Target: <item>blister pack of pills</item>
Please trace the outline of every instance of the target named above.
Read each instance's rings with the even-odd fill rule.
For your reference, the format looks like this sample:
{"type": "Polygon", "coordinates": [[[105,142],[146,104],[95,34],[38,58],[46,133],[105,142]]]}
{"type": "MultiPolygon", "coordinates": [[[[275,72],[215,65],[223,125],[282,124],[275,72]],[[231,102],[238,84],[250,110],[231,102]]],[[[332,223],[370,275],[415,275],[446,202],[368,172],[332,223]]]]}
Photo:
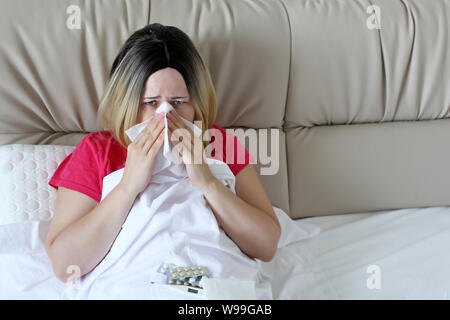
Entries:
{"type": "Polygon", "coordinates": [[[166,275],[167,284],[176,285],[181,285],[194,287],[198,288],[202,288],[201,283],[202,278],[211,276],[207,268],[203,266],[191,265],[193,266],[178,266],[174,264],[170,263],[162,263],[158,269],[158,272],[166,275]]]}

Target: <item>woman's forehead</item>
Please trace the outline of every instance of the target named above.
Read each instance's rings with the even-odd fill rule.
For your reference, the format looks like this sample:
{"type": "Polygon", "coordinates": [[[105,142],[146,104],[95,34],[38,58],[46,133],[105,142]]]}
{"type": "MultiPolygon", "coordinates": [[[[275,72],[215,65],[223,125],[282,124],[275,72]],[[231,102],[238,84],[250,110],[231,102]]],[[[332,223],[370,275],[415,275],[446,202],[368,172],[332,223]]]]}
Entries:
{"type": "Polygon", "coordinates": [[[187,88],[184,80],[181,74],[176,69],[170,68],[166,68],[157,71],[150,75],[145,84],[144,91],[144,96],[147,97],[161,96],[166,97],[185,96],[189,96],[187,88]]]}

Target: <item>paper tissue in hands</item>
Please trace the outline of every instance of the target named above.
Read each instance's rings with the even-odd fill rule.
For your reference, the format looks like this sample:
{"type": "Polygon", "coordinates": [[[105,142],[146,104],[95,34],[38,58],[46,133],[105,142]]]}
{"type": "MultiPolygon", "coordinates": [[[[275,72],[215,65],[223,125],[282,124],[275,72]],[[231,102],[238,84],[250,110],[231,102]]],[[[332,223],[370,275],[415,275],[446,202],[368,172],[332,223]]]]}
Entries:
{"type": "MultiPolygon", "coordinates": [[[[175,112],[181,120],[185,123],[187,127],[191,129],[196,137],[202,137],[202,129],[180,116],[172,106],[168,102],[163,102],[154,113],[164,113],[165,128],[164,129],[164,143],[155,158],[152,171],[151,183],[163,183],[179,181],[188,177],[184,163],[181,162],[174,158],[176,151],[172,149],[172,144],[169,140],[167,118],[167,113],[171,111],[175,112]]],[[[223,184],[235,193],[235,185],[234,176],[226,163],[212,158],[206,158],[205,160],[215,177],[219,179],[223,184]]],[[[134,141],[138,135],[147,125],[151,119],[149,119],[132,127],[125,131],[131,141],[134,141]]]]}
{"type": "MultiPolygon", "coordinates": [[[[202,133],[202,129],[180,116],[168,102],[163,102],[154,113],[164,113],[165,128],[164,129],[164,143],[161,149],[157,154],[152,171],[152,183],[164,183],[172,181],[176,181],[187,177],[187,175],[184,164],[174,158],[171,141],[170,143],[168,133],[167,113],[171,111],[175,112],[178,116],[194,133],[195,137],[200,137],[202,133]],[[164,179],[160,178],[164,175],[164,179]]],[[[134,141],[140,132],[147,126],[151,119],[149,119],[132,127],[125,131],[131,141],[134,141]]]]}

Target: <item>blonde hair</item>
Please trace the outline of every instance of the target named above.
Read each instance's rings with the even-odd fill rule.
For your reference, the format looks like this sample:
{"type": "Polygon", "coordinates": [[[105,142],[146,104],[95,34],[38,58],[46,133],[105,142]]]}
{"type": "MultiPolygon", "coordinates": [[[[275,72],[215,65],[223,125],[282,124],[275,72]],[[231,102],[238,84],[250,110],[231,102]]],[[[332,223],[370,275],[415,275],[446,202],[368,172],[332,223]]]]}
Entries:
{"type": "MultiPolygon", "coordinates": [[[[194,120],[202,121],[202,135],[209,129],[216,119],[217,109],[215,89],[209,72],[200,55],[189,37],[181,30],[172,26],[164,26],[158,23],[154,23],[136,31],[130,37],[122,47],[112,66],[108,80],[98,108],[98,116],[101,124],[125,149],[132,142],[124,132],[136,124],[145,82],[150,75],[158,70],[170,67],[180,72],[184,79],[195,111],[194,120]]],[[[205,148],[209,141],[204,141],[205,148]]]]}

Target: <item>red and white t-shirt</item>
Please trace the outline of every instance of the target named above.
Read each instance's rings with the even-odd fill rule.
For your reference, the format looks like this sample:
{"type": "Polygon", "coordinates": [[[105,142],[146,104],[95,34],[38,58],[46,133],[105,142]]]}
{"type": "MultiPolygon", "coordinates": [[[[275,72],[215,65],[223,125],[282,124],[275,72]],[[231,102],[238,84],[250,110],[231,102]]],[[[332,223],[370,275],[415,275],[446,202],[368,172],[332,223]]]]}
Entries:
{"type": "MultiPolygon", "coordinates": [[[[101,201],[103,178],[113,172],[123,168],[125,164],[127,153],[127,149],[120,144],[117,140],[113,138],[109,131],[99,131],[85,135],[72,153],[67,156],[60,164],[49,181],[49,185],[57,189],[59,186],[86,194],[98,202],[101,201]]],[[[246,149],[236,136],[230,132],[217,125],[212,125],[211,129],[217,129],[223,138],[222,141],[216,137],[213,139],[214,149],[211,156],[226,163],[235,176],[247,165],[255,159],[246,149]]],[[[215,135],[214,130],[210,134],[215,135]]]]}

